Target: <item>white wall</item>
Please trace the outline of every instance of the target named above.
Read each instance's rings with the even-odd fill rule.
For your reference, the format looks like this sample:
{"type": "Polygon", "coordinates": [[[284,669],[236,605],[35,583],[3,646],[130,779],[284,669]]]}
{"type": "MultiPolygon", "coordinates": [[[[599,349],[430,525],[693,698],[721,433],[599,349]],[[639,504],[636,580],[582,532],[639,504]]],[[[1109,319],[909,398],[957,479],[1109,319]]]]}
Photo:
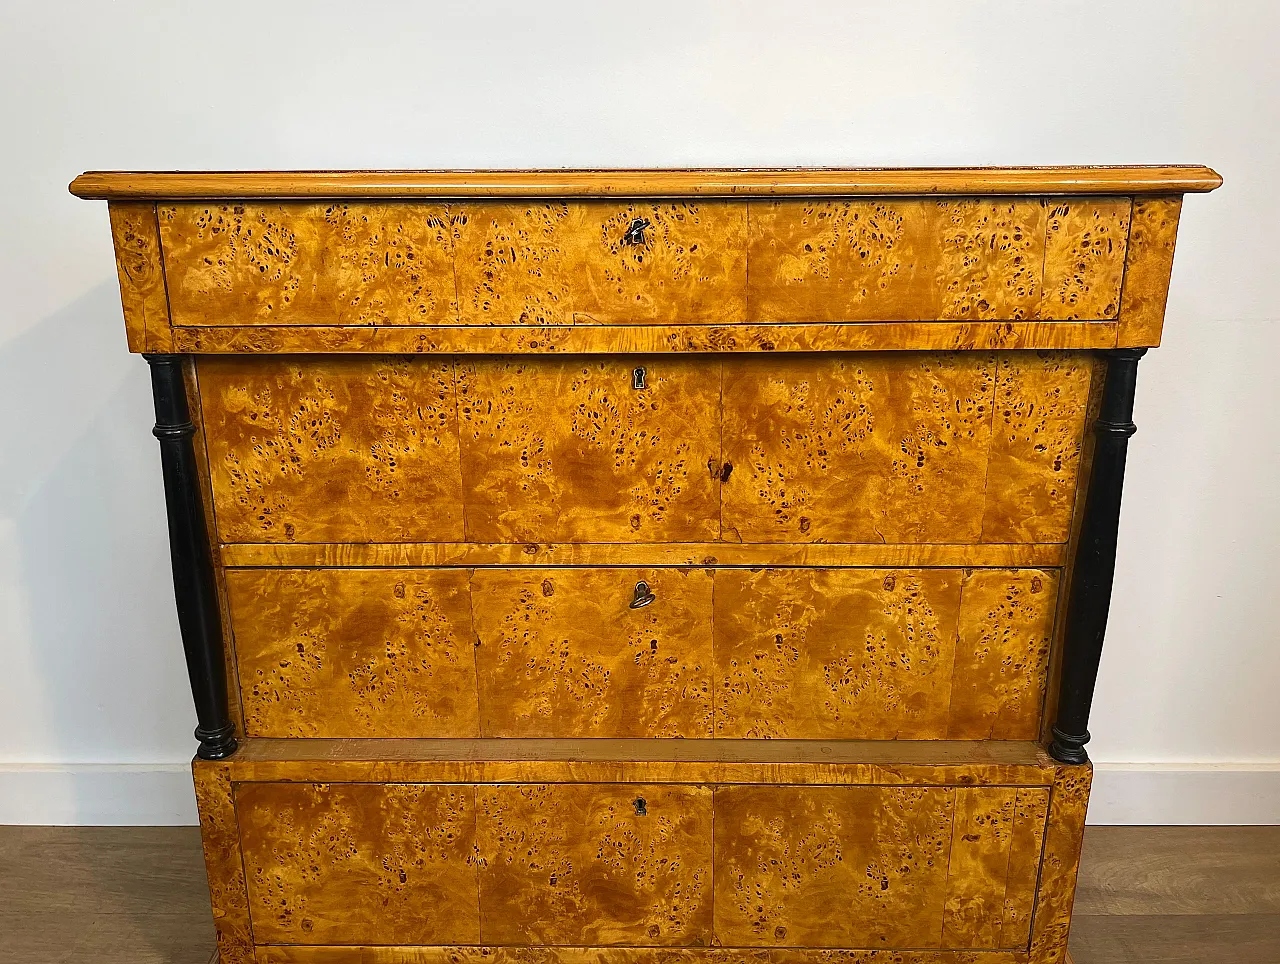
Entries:
{"type": "Polygon", "coordinates": [[[888,165],[1199,162],[1217,167],[1227,186],[1186,201],[1163,348],[1144,361],[1113,615],[1093,726],[1100,770],[1094,820],[1280,820],[1280,659],[1272,584],[1280,581],[1276,362],[1280,359],[1274,234],[1280,219],[1280,95],[1274,45],[1280,14],[1273,2],[1087,2],[641,2],[331,3],[7,2],[0,6],[0,189],[3,193],[0,274],[0,821],[115,822],[191,819],[186,764],[194,722],[176,635],[145,363],[126,352],[104,204],[74,200],[64,187],[82,169],[772,165],[888,165]]]}

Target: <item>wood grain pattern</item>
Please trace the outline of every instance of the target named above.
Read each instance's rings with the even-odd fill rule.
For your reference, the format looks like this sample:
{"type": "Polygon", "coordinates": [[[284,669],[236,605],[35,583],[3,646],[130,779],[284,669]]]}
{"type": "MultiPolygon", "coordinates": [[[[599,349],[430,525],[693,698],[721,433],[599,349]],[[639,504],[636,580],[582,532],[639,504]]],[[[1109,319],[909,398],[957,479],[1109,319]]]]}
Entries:
{"type": "Polygon", "coordinates": [[[108,206],[128,345],[131,352],[166,352],[172,348],[168,297],[166,291],[157,218],[154,203],[114,202],[108,206]]]}
{"type": "Polygon", "coordinates": [[[999,787],[957,791],[952,818],[952,834],[947,870],[947,893],[943,911],[942,946],[980,948],[1002,946],[1002,929],[1011,846],[1011,838],[1016,816],[1017,788],[999,787]]]}
{"type": "Polygon", "coordinates": [[[645,569],[477,569],[471,581],[483,735],[491,737],[711,737],[712,577],[707,570],[645,569]],[[644,580],[657,600],[639,610],[630,608],[637,582],[644,580]]]}
{"type": "Polygon", "coordinates": [[[259,946],[257,964],[745,964],[921,964],[1029,964],[1026,952],[934,950],[930,951],[834,950],[803,948],[663,948],[573,947],[540,948],[527,946],[497,947],[492,946],[418,947],[360,946],[347,947],[259,946]]]}
{"type": "Polygon", "coordinates": [[[607,947],[466,946],[408,947],[382,946],[320,947],[268,945],[257,948],[257,964],[474,964],[625,964],[791,964],[1029,964],[1026,952],[937,950],[931,951],[904,951],[786,948],[641,948],[607,947]]]}
{"type": "Polygon", "coordinates": [[[383,541],[462,538],[462,498],[452,366],[434,359],[330,358],[309,360],[200,358],[198,370],[219,532],[224,540],[240,542],[293,542],[383,541]]]}
{"type": "Polygon", "coordinates": [[[946,710],[951,698],[951,665],[955,657],[961,574],[959,570],[799,570],[717,571],[715,601],[716,736],[733,738],[920,739],[945,737],[946,710]]]}
{"type": "Polygon", "coordinates": [[[1055,765],[1038,743],[1014,741],[619,740],[598,739],[286,740],[257,739],[248,741],[228,762],[237,781],[291,781],[441,783],[596,783],[866,785],[886,786],[937,785],[1048,786],[1054,781],[1055,765]]]}
{"type": "Polygon", "coordinates": [[[480,542],[586,541],[599,542],[705,541],[719,536],[719,377],[715,361],[634,357],[626,359],[558,359],[486,360],[458,364],[457,373],[462,472],[466,493],[466,538],[480,542]],[[646,367],[646,388],[632,389],[632,369],[646,367]]]}
{"type": "Polygon", "coordinates": [[[514,565],[577,566],[782,566],[853,567],[955,566],[1011,568],[1063,566],[1068,558],[1063,544],[835,544],[831,543],[749,544],[710,542],[706,543],[639,543],[617,544],[579,543],[440,543],[224,544],[219,548],[223,564],[230,567],[381,566],[491,566],[514,565]]]}
{"type": "Polygon", "coordinates": [[[474,633],[467,569],[228,570],[226,577],[236,635],[240,686],[246,711],[246,734],[255,737],[479,737],[474,633]]]}
{"type": "Polygon", "coordinates": [[[233,794],[231,770],[226,763],[195,760],[192,768],[204,856],[220,961],[224,964],[251,964],[254,960],[249,898],[245,873],[241,858],[241,840],[233,794]]]}
{"type": "Polygon", "coordinates": [[[732,946],[891,947],[939,947],[942,929],[941,910],[946,894],[954,790],[933,788],[726,787],[718,789],[715,802],[715,934],[722,943],[732,946]]]}
{"type": "Polygon", "coordinates": [[[711,943],[711,791],[705,787],[677,786],[544,785],[479,787],[477,792],[482,938],[493,943],[688,945],[705,945],[711,943]]]}
{"type": "Polygon", "coordinates": [[[563,252],[565,227],[570,218],[570,206],[560,200],[534,204],[506,203],[483,204],[458,217],[459,231],[454,269],[460,310],[459,321],[472,324],[537,325],[571,323],[570,292],[571,271],[563,252]]]}
{"type": "Polygon", "coordinates": [[[1199,165],[1153,165],[1149,166],[1044,166],[951,168],[701,169],[430,171],[133,172],[86,172],[72,181],[70,192],[82,198],[283,198],[530,197],[804,195],[993,195],[1035,193],[1072,195],[1199,192],[1215,190],[1223,181],[1215,171],[1199,165]]]}
{"type": "Polygon", "coordinates": [[[1118,310],[1129,214],[1128,199],[880,199],[869,200],[753,201],[750,205],[750,320],[765,322],[814,321],[1114,318],[1118,310]]]}
{"type": "Polygon", "coordinates": [[[1065,542],[1068,538],[1076,495],[1092,382],[1099,365],[1087,355],[1051,353],[1003,354],[998,361],[994,419],[986,478],[986,497],[982,522],[982,540],[992,542],[1065,542]]]}
{"type": "Polygon", "coordinates": [[[738,358],[724,361],[724,460],[735,468],[722,493],[725,538],[751,542],[1041,542],[1027,535],[1045,530],[1064,540],[1070,516],[1076,462],[1089,386],[1089,359],[1069,354],[1024,362],[1021,355],[943,354],[738,358]],[[1043,423],[1054,433],[1050,448],[1017,433],[1036,430],[1043,423]],[[1064,384],[1024,374],[1048,366],[1061,367],[1064,384]],[[1003,437],[992,437],[997,405],[1015,406],[1001,412],[1003,437]],[[992,535],[984,533],[984,518],[992,518],[992,535]],[[1028,508],[1023,501],[1029,492],[1039,497],[1028,508]]]}
{"type": "Polygon", "coordinates": [[[1056,574],[1037,570],[799,570],[716,571],[715,581],[716,736],[737,738],[846,739],[1033,739],[1038,735],[1050,633],[1056,599],[1056,574]]]}
{"type": "Polygon", "coordinates": [[[724,538],[747,542],[979,542],[986,456],[989,448],[996,368],[993,355],[959,355],[738,358],[724,361],[724,459],[735,467],[722,493],[724,538]]]}
{"type": "Polygon", "coordinates": [[[1007,880],[1001,922],[1000,945],[1010,947],[1028,946],[1039,880],[1040,864],[1043,851],[1050,794],[1039,788],[1022,787],[1017,790],[1016,809],[1010,841],[1007,880]]]}
{"type": "Polygon", "coordinates": [[[1016,792],[1013,788],[735,787],[715,789],[715,932],[718,941],[730,946],[792,946],[859,948],[995,947],[999,941],[1016,792]]]}
{"type": "Polygon", "coordinates": [[[222,204],[161,205],[158,210],[174,325],[183,326],[240,324],[381,325],[446,323],[456,316],[456,294],[453,279],[453,227],[447,207],[439,204],[261,204],[235,202],[222,204]]]}
{"type": "Polygon", "coordinates": [[[239,785],[236,800],[255,939],[263,943],[323,944],[328,943],[478,943],[480,938],[476,869],[475,794],[473,787],[383,784],[350,785],[254,783],[239,785]]]}
{"type": "Polygon", "coordinates": [[[1181,197],[1135,197],[1133,203],[1133,214],[1121,304],[1121,327],[1117,337],[1117,347],[1159,346],[1160,342],[1182,201],[1181,197]]]}
{"type": "Polygon", "coordinates": [[[1031,958],[1037,964],[1060,964],[1065,957],[1093,768],[1089,763],[1074,766],[1057,765],[1051,791],[1039,890],[1032,929],[1031,958]]]}
{"type": "Polygon", "coordinates": [[[1013,349],[1098,349],[1115,347],[1117,322],[1053,322],[979,321],[975,322],[868,322],[864,323],[625,326],[538,326],[392,327],[233,327],[176,329],[173,333],[175,350],[207,354],[329,354],[336,353],[575,354],[724,352],[729,354],[818,351],[978,350],[1013,349]]]}
{"type": "Polygon", "coordinates": [[[1058,577],[1046,570],[876,569],[649,569],[627,568],[376,569],[234,569],[227,572],[249,736],[359,738],[503,737],[881,739],[1034,739],[1038,733],[1058,577]],[[640,580],[657,599],[641,609],[629,608],[640,580]]]}
{"type": "Polygon", "coordinates": [[[1131,200],[1127,198],[1095,198],[1055,198],[1041,200],[1046,209],[1046,238],[1043,263],[1042,293],[1036,316],[1047,319],[1115,318],[1120,308],[1120,297],[1130,225],[1131,200]]]}
{"type": "Polygon", "coordinates": [[[1058,594],[1059,573],[1045,570],[972,569],[964,573],[958,616],[957,634],[946,736],[950,739],[1036,739],[1040,731],[1058,594]]]}
{"type": "Polygon", "coordinates": [[[539,325],[571,324],[712,323],[737,322],[744,319],[746,264],[745,244],[746,210],[744,203],[708,202],[552,203],[460,204],[453,207],[458,232],[456,268],[460,324],[539,325]],[[640,243],[623,242],[629,226],[638,219],[647,225],[640,243]]]}

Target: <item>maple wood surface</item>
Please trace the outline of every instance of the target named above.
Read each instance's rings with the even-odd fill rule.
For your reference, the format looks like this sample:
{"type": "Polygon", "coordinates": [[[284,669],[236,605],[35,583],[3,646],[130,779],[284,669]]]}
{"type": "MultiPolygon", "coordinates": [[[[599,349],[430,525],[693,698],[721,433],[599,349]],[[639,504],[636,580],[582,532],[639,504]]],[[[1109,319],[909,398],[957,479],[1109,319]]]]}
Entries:
{"type": "Polygon", "coordinates": [[[970,353],[781,356],[470,359],[353,356],[200,359],[198,368],[219,534],[227,542],[705,543],[1053,543],[1067,541],[1095,360],[1081,353],[970,353]],[[644,368],[644,388],[633,388],[634,369],[644,368]]]}
{"type": "Polygon", "coordinates": [[[1220,175],[1205,166],[1080,166],[931,168],[607,170],[206,172],[86,172],[71,182],[70,191],[81,198],[113,199],[370,197],[561,196],[712,196],[794,194],[802,195],[1017,194],[1183,193],[1215,190],[1222,182],[1220,175]]]}

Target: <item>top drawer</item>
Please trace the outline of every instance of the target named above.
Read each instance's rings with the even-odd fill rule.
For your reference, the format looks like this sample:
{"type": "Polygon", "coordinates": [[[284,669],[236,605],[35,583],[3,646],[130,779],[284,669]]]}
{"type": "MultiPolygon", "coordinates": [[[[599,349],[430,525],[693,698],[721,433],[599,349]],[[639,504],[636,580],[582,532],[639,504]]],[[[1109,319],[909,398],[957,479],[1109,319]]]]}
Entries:
{"type": "Polygon", "coordinates": [[[175,327],[303,326],[421,326],[706,325],[859,321],[1113,319],[1118,315],[1132,203],[1125,197],[1032,198],[931,198],[410,202],[208,202],[159,205],[159,233],[172,322],[175,327]]]}

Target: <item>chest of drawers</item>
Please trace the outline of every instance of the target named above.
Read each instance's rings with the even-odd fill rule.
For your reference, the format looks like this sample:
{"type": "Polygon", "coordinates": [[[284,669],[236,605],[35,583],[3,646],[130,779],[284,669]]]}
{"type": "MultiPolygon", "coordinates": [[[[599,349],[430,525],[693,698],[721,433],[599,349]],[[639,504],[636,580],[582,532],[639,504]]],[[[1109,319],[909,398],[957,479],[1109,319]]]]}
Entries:
{"type": "Polygon", "coordinates": [[[151,362],[180,624],[199,719],[195,781],[221,960],[227,964],[444,964],[448,962],[1051,964],[1063,960],[1090,780],[1086,725],[1106,620],[1138,358],[1159,340],[1182,195],[1221,183],[1204,167],[861,171],[405,172],[81,175],[72,192],[108,200],[129,346],[151,362]]]}

